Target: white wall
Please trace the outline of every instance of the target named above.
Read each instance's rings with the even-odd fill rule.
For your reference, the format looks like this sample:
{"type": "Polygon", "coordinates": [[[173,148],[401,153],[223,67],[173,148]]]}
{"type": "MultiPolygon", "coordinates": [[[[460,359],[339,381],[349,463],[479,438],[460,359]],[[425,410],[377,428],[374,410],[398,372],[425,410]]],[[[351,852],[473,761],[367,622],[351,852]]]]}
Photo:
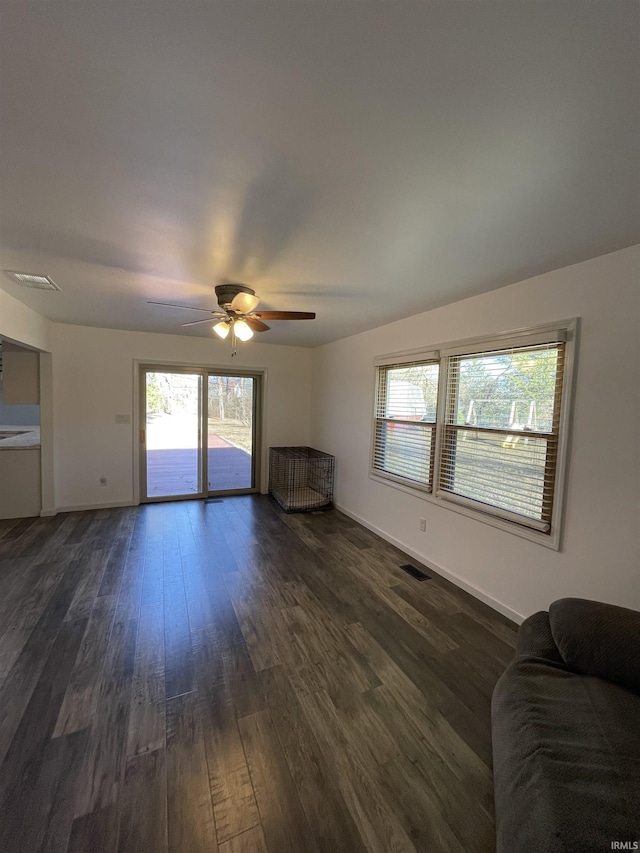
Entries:
{"type": "Polygon", "coordinates": [[[7,403],[21,406],[40,405],[39,354],[35,351],[30,350],[5,340],[2,347],[3,365],[3,388],[4,398],[7,403]]]}
{"type": "Polygon", "coordinates": [[[51,323],[48,319],[33,311],[0,288],[0,337],[5,337],[14,342],[45,351],[49,350],[50,344],[50,335],[51,323]]]}
{"type": "Polygon", "coordinates": [[[640,247],[636,246],[378,328],[314,350],[313,445],[336,456],[336,502],[347,512],[515,618],[520,619],[562,596],[579,596],[640,608],[640,247]],[[562,552],[554,551],[368,478],[374,386],[374,356],[566,319],[581,316],[572,443],[562,552]],[[419,532],[418,517],[427,518],[427,533],[419,532]]]}
{"type": "MultiPolygon", "coordinates": [[[[3,379],[0,383],[0,425],[39,425],[40,421],[40,405],[16,405],[11,402],[6,403],[4,398],[5,396],[4,392],[6,377],[3,375],[3,379]]],[[[3,373],[4,375],[6,369],[3,364],[3,373]]]]}
{"type": "Polygon", "coordinates": [[[312,349],[255,343],[239,344],[237,358],[230,359],[230,342],[168,335],[119,331],[58,324],[52,327],[53,362],[55,501],[57,509],[133,502],[136,465],[134,454],[138,436],[135,420],[138,393],[134,387],[134,360],[227,368],[234,367],[267,370],[267,395],[264,421],[267,445],[304,445],[309,443],[312,349]],[[115,424],[115,414],[132,414],[132,425],[115,424]],[[100,476],[107,476],[108,487],[99,486],[100,476]]]}

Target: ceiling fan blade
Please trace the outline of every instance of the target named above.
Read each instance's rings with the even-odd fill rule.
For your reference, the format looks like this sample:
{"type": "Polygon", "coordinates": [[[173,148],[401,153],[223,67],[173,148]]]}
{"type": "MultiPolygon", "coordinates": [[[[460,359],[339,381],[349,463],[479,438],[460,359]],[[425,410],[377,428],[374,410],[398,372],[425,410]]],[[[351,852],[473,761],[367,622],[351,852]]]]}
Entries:
{"type": "Polygon", "coordinates": [[[207,311],[211,313],[219,313],[217,312],[211,312],[211,309],[200,308],[189,306],[179,305],[171,303],[158,302],[154,301],[148,301],[147,304],[160,305],[166,307],[180,308],[181,309],[203,311],[207,311]]]}
{"type": "Polygon", "coordinates": [[[250,313],[259,303],[260,299],[253,295],[243,292],[239,292],[234,297],[229,308],[238,313],[243,314],[250,313]]]}
{"type": "Polygon", "coordinates": [[[200,324],[205,323],[214,323],[219,322],[219,316],[213,316],[208,318],[181,324],[181,327],[191,326],[200,324]]]}
{"type": "Polygon", "coordinates": [[[255,316],[259,319],[278,320],[297,320],[316,319],[316,314],[314,312],[276,311],[261,311],[255,312],[255,316]]]}
{"type": "Polygon", "coordinates": [[[245,321],[252,330],[256,332],[262,332],[266,331],[270,329],[270,327],[257,318],[251,317],[245,317],[245,321]]]}

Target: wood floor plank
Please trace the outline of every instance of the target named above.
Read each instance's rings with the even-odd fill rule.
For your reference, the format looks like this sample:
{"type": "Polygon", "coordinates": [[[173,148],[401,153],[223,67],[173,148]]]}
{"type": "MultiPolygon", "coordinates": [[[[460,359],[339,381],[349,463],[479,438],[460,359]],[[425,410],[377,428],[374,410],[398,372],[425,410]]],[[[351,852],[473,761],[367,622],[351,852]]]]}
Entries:
{"type": "Polygon", "coordinates": [[[30,537],[21,537],[20,546],[14,552],[16,556],[37,556],[45,545],[48,547],[54,542],[59,542],[64,541],[66,532],[65,519],[64,515],[59,515],[49,519],[42,518],[36,519],[34,524],[31,528],[30,537]],[[58,534],[62,530],[62,537],[58,534]]]}
{"type": "Polygon", "coordinates": [[[262,711],[239,720],[239,726],[267,845],[271,850],[284,851],[319,851],[318,840],[313,834],[301,804],[295,784],[292,778],[271,718],[270,711],[262,711]]]}
{"type": "Polygon", "coordinates": [[[314,837],[321,852],[332,853],[336,850],[347,850],[351,853],[367,850],[335,781],[335,774],[327,763],[319,744],[304,714],[285,672],[281,666],[260,673],[269,706],[272,712],[271,716],[295,785],[314,837]]]}
{"type": "MultiPolygon", "coordinates": [[[[421,584],[421,595],[428,600],[431,605],[446,613],[456,613],[463,612],[511,648],[515,647],[517,632],[517,627],[503,616],[489,608],[469,594],[443,579],[439,578],[436,584],[421,584]]],[[[406,597],[411,588],[405,581],[401,586],[401,594],[406,597]]],[[[407,599],[415,602],[415,596],[407,599]]]]}
{"type": "MultiPolygon", "coordinates": [[[[57,851],[62,853],[66,850],[72,826],[79,773],[84,757],[89,731],[84,730],[62,738],[51,740],[46,748],[44,762],[33,793],[34,808],[28,810],[28,814],[34,816],[37,812],[46,813],[46,821],[41,822],[35,849],[41,853],[57,851]]],[[[34,820],[32,826],[38,825],[34,820]]]]}
{"type": "Polygon", "coordinates": [[[308,657],[316,666],[322,677],[327,691],[335,702],[348,705],[356,695],[378,685],[380,681],[364,657],[349,645],[340,626],[334,624],[329,614],[322,613],[321,605],[311,596],[305,596],[304,605],[287,610],[286,616],[305,650],[308,657]]]}
{"type": "Polygon", "coordinates": [[[102,597],[92,611],[69,682],[60,711],[53,736],[56,737],[86,728],[91,726],[96,712],[102,669],[116,605],[116,595],[102,597]]]}
{"type": "Polygon", "coordinates": [[[144,549],[129,547],[126,554],[123,570],[117,595],[116,619],[124,621],[131,618],[137,619],[140,611],[145,561],[144,549]]]}
{"type": "Polygon", "coordinates": [[[4,797],[0,810],[0,850],[34,853],[38,851],[66,851],[72,824],[79,769],[84,756],[88,734],[86,730],[66,737],[48,741],[44,749],[40,766],[31,768],[27,776],[4,797]]]}
{"type": "Polygon", "coordinates": [[[38,772],[44,757],[44,751],[52,735],[59,710],[86,626],[86,620],[63,624],[52,646],[44,667],[18,725],[0,768],[0,805],[8,792],[13,798],[17,786],[29,784],[29,778],[38,772]]]}
{"type": "Polygon", "coordinates": [[[22,582],[25,574],[34,563],[34,559],[30,558],[9,556],[0,556],[0,565],[3,569],[0,573],[0,605],[3,609],[0,613],[5,612],[5,604],[11,597],[12,591],[17,590],[18,597],[22,594],[24,589],[22,582]]]}
{"type": "Polygon", "coordinates": [[[229,648],[235,645],[248,646],[237,614],[228,591],[208,590],[208,596],[212,604],[212,609],[215,615],[215,630],[218,644],[220,648],[229,648]]]}
{"type": "Polygon", "coordinates": [[[227,522],[226,515],[224,521],[216,511],[222,505],[205,505],[198,508],[199,515],[197,520],[191,512],[192,526],[196,526],[199,531],[205,535],[209,543],[207,563],[215,574],[219,576],[231,572],[238,571],[238,566],[233,551],[227,546],[224,531],[227,522]]]}
{"type": "MultiPolygon", "coordinates": [[[[24,712],[41,675],[48,665],[49,655],[55,644],[65,616],[76,589],[81,571],[81,566],[77,563],[71,563],[55,590],[46,609],[41,615],[29,638],[5,679],[0,690],[0,763],[4,760],[24,712]]],[[[78,627],[68,629],[64,636],[76,636],[78,627]]],[[[83,630],[87,620],[78,620],[78,624],[83,630]]],[[[63,693],[67,685],[65,680],[63,687],[63,693]]]]}
{"type": "Polygon", "coordinates": [[[6,534],[0,542],[0,558],[17,557],[27,554],[31,543],[36,537],[46,522],[43,522],[41,518],[35,517],[22,519],[10,530],[6,534]]]}
{"type": "MultiPolygon", "coordinates": [[[[206,567],[202,565],[199,554],[188,551],[183,551],[181,546],[182,571],[189,625],[192,636],[205,629],[212,634],[215,623],[215,617],[210,605],[205,579],[206,567]]],[[[195,540],[190,544],[196,549],[195,540]]]]}
{"type": "MultiPolygon", "coordinates": [[[[459,800],[465,790],[473,791],[473,800],[484,805],[487,815],[492,813],[493,805],[490,784],[491,777],[487,766],[452,726],[450,721],[439,709],[380,649],[376,652],[371,638],[364,639],[362,630],[359,625],[360,643],[364,642],[378,663],[384,684],[366,694],[365,700],[377,710],[381,718],[395,721],[394,736],[401,747],[402,753],[412,761],[422,761],[424,765],[432,768],[447,767],[447,777],[452,774],[461,781],[463,790],[457,796],[459,800]]],[[[356,625],[351,633],[354,640],[356,625]]]]}
{"type": "Polygon", "coordinates": [[[92,551],[87,555],[79,558],[83,567],[83,574],[65,618],[68,622],[78,618],[88,618],[91,614],[102,580],[109,553],[108,549],[97,549],[92,551]]]}
{"type": "Polygon", "coordinates": [[[447,633],[442,630],[403,598],[397,595],[393,587],[389,588],[384,583],[378,583],[372,579],[372,575],[367,569],[363,569],[362,564],[355,563],[352,567],[352,572],[364,582],[368,584],[375,594],[379,597],[415,631],[423,637],[436,652],[445,653],[456,649],[457,645],[447,633]]]}
{"type": "Polygon", "coordinates": [[[109,552],[98,592],[98,597],[113,595],[117,594],[122,576],[124,572],[125,560],[128,549],[128,540],[120,540],[113,544],[109,552]]]}
{"type": "Polygon", "coordinates": [[[320,741],[322,747],[330,757],[335,767],[339,787],[355,824],[369,851],[381,853],[392,850],[401,853],[415,853],[416,849],[401,822],[378,787],[369,769],[363,764],[358,751],[350,741],[348,734],[336,718],[336,713],[327,694],[322,692],[300,700],[305,714],[320,741]]]}
{"type": "MultiPolygon", "coordinates": [[[[389,692],[403,712],[416,721],[416,745],[422,744],[417,732],[433,732],[432,741],[436,750],[452,768],[460,767],[460,773],[464,774],[468,766],[474,769],[473,777],[467,780],[477,792],[476,796],[482,798],[483,792],[490,791],[490,776],[483,749],[479,753],[460,732],[459,704],[445,689],[440,695],[430,690],[432,682],[428,680],[422,690],[417,678],[408,672],[360,625],[352,625],[348,630],[350,639],[369,659],[383,682],[383,686],[369,693],[369,697],[389,692]]],[[[490,732],[486,731],[486,736],[490,741],[490,732]]],[[[463,705],[461,713],[466,712],[463,705]]]]}
{"type": "Polygon", "coordinates": [[[175,525],[171,524],[164,530],[163,547],[164,600],[165,636],[165,690],[167,699],[190,692],[194,689],[194,674],[190,630],[179,543],[175,525]]]}
{"type": "Polygon", "coordinates": [[[393,611],[384,614],[382,619],[372,606],[372,613],[365,609],[361,610],[362,623],[367,633],[384,651],[420,690],[424,696],[429,698],[469,744],[490,767],[492,758],[490,731],[486,717],[488,707],[486,697],[476,689],[474,683],[465,681],[453,678],[446,667],[439,663],[439,657],[430,654],[429,648],[422,645],[422,637],[412,633],[393,611]],[[471,707],[475,699],[481,703],[478,707],[471,707]],[[448,683],[443,682],[440,677],[443,673],[448,683]]]}
{"type": "Polygon", "coordinates": [[[190,692],[194,689],[193,661],[189,623],[184,588],[180,585],[165,585],[164,624],[165,648],[165,693],[167,699],[190,692]]]}
{"type": "Polygon", "coordinates": [[[119,810],[115,804],[94,811],[75,819],[72,825],[71,835],[67,849],[67,853],[116,853],[119,827],[119,810]]]}
{"type": "Polygon", "coordinates": [[[502,640],[493,632],[467,612],[462,611],[452,615],[445,621],[441,616],[437,617],[439,621],[456,642],[466,660],[479,671],[489,684],[493,685],[513,657],[513,648],[502,640]]]}
{"type": "Polygon", "coordinates": [[[9,632],[22,629],[27,630],[33,628],[39,617],[44,610],[60,579],[67,568],[68,563],[61,561],[44,561],[35,559],[27,565],[25,575],[20,584],[14,585],[13,589],[0,604],[0,637],[9,632]]]}
{"type": "MultiPolygon", "coordinates": [[[[427,720],[407,702],[403,705],[394,692],[385,686],[371,691],[364,699],[382,719],[393,719],[397,725],[394,733],[400,752],[394,760],[399,774],[419,775],[415,783],[431,801],[430,807],[417,812],[445,822],[465,849],[486,849],[486,839],[493,836],[493,803],[490,786],[490,776],[487,769],[446,724],[442,719],[427,720]]],[[[384,784],[384,771],[392,762],[378,766],[377,771],[384,784]]],[[[406,795],[403,783],[397,786],[400,796],[406,795]]],[[[392,783],[392,791],[396,789],[396,783],[392,783]]]]}
{"type": "Polygon", "coordinates": [[[138,632],[132,684],[126,755],[130,757],[158,749],[166,745],[165,684],[164,610],[158,603],[140,607],[138,626],[138,632]]]}
{"type": "Polygon", "coordinates": [[[116,803],[124,773],[127,735],[136,639],[136,619],[124,622],[114,621],[107,647],[98,700],[99,713],[95,718],[91,731],[90,741],[82,774],[82,784],[76,807],[76,817],[116,803]]]}
{"type": "Polygon", "coordinates": [[[218,842],[223,842],[259,824],[260,818],[236,717],[233,690],[222,657],[211,644],[207,643],[205,638],[195,646],[198,709],[202,725],[207,761],[209,782],[213,805],[218,842]]]}
{"type": "Polygon", "coordinates": [[[81,543],[98,515],[98,511],[91,510],[84,512],[71,513],[74,524],[65,541],[68,544],[76,544],[81,543]]]}
{"type": "Polygon", "coordinates": [[[233,704],[236,717],[239,718],[253,714],[265,708],[265,701],[262,691],[262,683],[254,667],[247,649],[244,645],[236,644],[221,652],[222,668],[223,677],[233,704]]]}
{"type": "Polygon", "coordinates": [[[141,598],[141,605],[156,604],[162,604],[164,595],[164,574],[162,552],[162,541],[155,536],[152,529],[148,534],[145,552],[145,560],[141,598]]]}
{"type": "Polygon", "coordinates": [[[27,642],[32,630],[27,629],[14,629],[4,633],[0,641],[0,688],[18,658],[27,642]]]}
{"type": "Polygon", "coordinates": [[[15,527],[23,520],[19,519],[4,519],[0,521],[0,541],[15,527]]]}
{"type": "Polygon", "coordinates": [[[214,853],[218,850],[202,729],[198,711],[195,692],[178,696],[167,700],[167,799],[168,853],[214,853]]]}
{"type": "Polygon", "coordinates": [[[227,576],[227,583],[229,594],[235,610],[242,634],[255,668],[258,671],[275,666],[281,663],[270,622],[268,609],[261,601],[263,594],[258,586],[249,588],[243,585],[238,572],[227,576]]]}
{"type": "MultiPolygon", "coordinates": [[[[442,850],[448,853],[471,853],[472,848],[463,846],[452,829],[443,817],[439,801],[433,794],[433,790],[424,783],[408,760],[398,756],[377,770],[377,778],[381,780],[387,803],[394,811],[417,850],[442,850]]],[[[480,839],[481,843],[486,844],[486,839],[480,839]]]]}
{"type": "Polygon", "coordinates": [[[168,849],[167,816],[167,784],[165,760],[165,749],[161,748],[132,758],[127,762],[120,807],[121,814],[118,844],[118,853],[165,853],[168,849]]]}
{"type": "Polygon", "coordinates": [[[268,853],[268,850],[262,829],[259,825],[253,828],[244,832],[240,835],[235,836],[227,841],[221,844],[219,848],[220,853],[268,853]]]}

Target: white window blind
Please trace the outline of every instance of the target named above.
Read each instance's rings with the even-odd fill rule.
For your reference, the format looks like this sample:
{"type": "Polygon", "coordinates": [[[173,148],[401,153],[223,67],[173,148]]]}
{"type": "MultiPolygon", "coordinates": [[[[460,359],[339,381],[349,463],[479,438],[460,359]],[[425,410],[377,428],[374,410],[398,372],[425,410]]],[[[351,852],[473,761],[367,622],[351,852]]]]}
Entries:
{"type": "Polygon", "coordinates": [[[546,343],[451,355],[446,360],[446,398],[441,438],[437,496],[507,519],[543,532],[550,531],[553,506],[558,450],[565,344],[561,339],[546,343]]]}
{"type": "Polygon", "coordinates": [[[393,479],[406,482],[415,487],[430,491],[432,486],[438,389],[439,365],[437,359],[382,365],[378,366],[372,459],[372,469],[376,474],[393,479]]]}

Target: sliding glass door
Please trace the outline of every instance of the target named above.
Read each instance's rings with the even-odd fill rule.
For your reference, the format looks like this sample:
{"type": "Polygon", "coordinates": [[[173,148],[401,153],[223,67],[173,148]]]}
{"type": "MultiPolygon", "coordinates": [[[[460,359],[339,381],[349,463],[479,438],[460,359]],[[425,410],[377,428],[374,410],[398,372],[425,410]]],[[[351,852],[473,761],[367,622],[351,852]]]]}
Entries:
{"type": "Polygon", "coordinates": [[[144,374],[145,408],[144,416],[145,430],[146,467],[145,497],[152,499],[200,496],[202,491],[201,414],[202,386],[202,376],[194,373],[175,372],[166,370],[146,370],[144,374]]]}
{"type": "Polygon", "coordinates": [[[145,501],[170,500],[256,491],[260,375],[256,374],[233,374],[202,369],[185,369],[141,366],[141,499],[145,501]]]}
{"type": "Polygon", "coordinates": [[[234,376],[223,374],[208,374],[208,487],[210,493],[240,489],[244,490],[253,488],[255,483],[254,447],[255,441],[254,433],[256,401],[255,394],[257,382],[255,376],[234,376]]]}

